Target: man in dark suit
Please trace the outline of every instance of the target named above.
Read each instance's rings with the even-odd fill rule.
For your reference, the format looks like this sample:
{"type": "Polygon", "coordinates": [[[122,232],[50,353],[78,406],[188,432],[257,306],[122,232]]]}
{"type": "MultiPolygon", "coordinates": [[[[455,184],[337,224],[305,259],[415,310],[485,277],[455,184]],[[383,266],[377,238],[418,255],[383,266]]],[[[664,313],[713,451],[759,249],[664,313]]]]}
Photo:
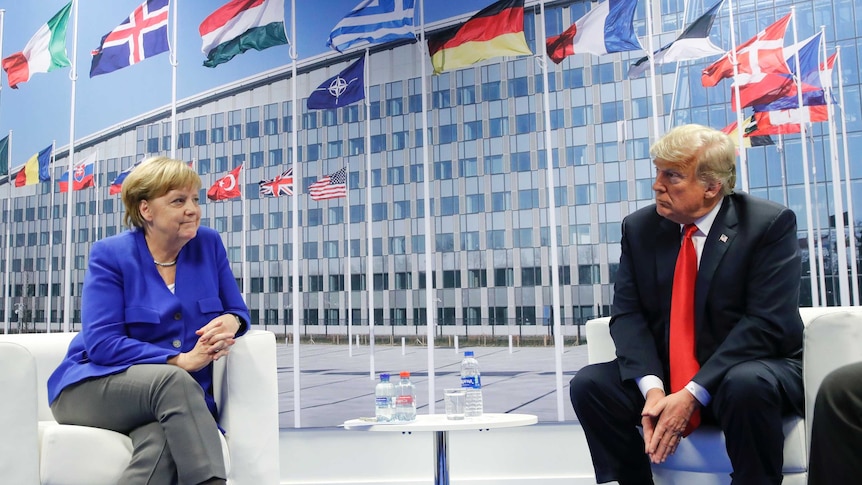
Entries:
{"type": "Polygon", "coordinates": [[[570,382],[571,401],[587,437],[598,483],[616,480],[621,484],[652,484],[650,461],[661,464],[700,421],[718,424],[724,432],[735,484],[778,484],[782,481],[783,447],[782,415],[802,412],[801,354],[803,325],[797,308],[801,268],[794,213],[781,205],[735,192],[735,148],[730,138],[717,130],[697,125],[684,125],[671,130],[650,149],[656,169],[655,204],[632,213],[622,221],[622,251],[616,279],[610,331],[616,346],[617,360],[585,367],[570,382]],[[673,362],[688,354],[688,370],[673,362]],[[684,283],[683,272],[690,270],[689,284],[684,283]]]}
{"type": "Polygon", "coordinates": [[[825,377],[818,391],[814,406],[811,436],[808,485],[820,485],[858,483],[862,477],[862,461],[859,454],[862,449],[862,361],[837,368],[825,377]]]}

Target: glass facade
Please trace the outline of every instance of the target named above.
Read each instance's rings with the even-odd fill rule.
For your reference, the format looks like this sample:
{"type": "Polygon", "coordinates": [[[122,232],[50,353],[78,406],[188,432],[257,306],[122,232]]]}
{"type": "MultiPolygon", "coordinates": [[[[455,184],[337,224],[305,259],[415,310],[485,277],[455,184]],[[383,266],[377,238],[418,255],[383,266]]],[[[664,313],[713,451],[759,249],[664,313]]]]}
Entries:
{"type": "MultiPolygon", "coordinates": [[[[122,231],[122,201],[107,188],[120,172],[146,156],[169,155],[175,143],[178,158],[191,162],[202,179],[203,224],[220,231],[256,325],[290,325],[290,273],[298,263],[302,302],[301,323],[309,334],[329,332],[324,326],[362,325],[427,326],[425,249],[432,250],[434,318],[441,326],[474,327],[468,334],[503,332],[497,327],[519,326],[522,334],[546,335],[552,314],[551,237],[556,238],[562,324],[570,329],[594,316],[609,314],[619,253],[620,221],[631,211],[651,203],[653,169],[648,150],[655,137],[651,115],[657,112],[662,127],[694,122],[721,128],[736,119],[729,107],[729,80],[707,90],[700,85],[700,71],[714,59],[661,66],[656,78],[658,107],[652,106],[650,78],[627,79],[628,66],[643,55],[642,51],[601,56],[575,55],[549,67],[548,86],[543,86],[540,63],[531,57],[497,59],[427,78],[428,133],[422,133],[421,77],[416,43],[371,51],[368,102],[327,110],[307,110],[305,98],[320,82],[346,67],[356,57],[336,55],[299,65],[297,121],[293,114],[290,66],[243,82],[243,86],[183,100],[178,107],[176,141],[172,140],[168,112],[77,141],[76,156],[98,152],[97,188],[73,193],[70,261],[66,249],[66,194],[50,193],[56,182],[17,189],[3,203],[2,222],[13,232],[3,244],[1,270],[11,269],[7,292],[12,322],[61,322],[63,315],[67,268],[71,269],[72,321],[80,323],[80,292],[91,242],[122,231]],[[294,158],[300,218],[294,222],[288,197],[260,198],[257,183],[282,173],[294,158]],[[314,202],[305,193],[311,182],[348,166],[348,198],[314,202]],[[238,164],[243,164],[243,200],[207,201],[205,190],[238,164]],[[554,197],[557,227],[549,228],[549,197],[554,197]],[[545,108],[550,114],[551,150],[545,145],[545,108]],[[299,231],[299,262],[293,262],[293,230],[299,231]],[[431,187],[429,207],[423,202],[425,176],[431,187]],[[546,170],[553,170],[554,188],[547,188],[546,170]],[[431,234],[425,234],[425,217],[430,217],[431,234]],[[365,290],[373,291],[373,313],[365,290]],[[543,90],[548,89],[549,106],[544,106],[543,90]],[[348,305],[347,279],[353,292],[348,305]]],[[[826,123],[818,123],[803,144],[797,134],[747,151],[750,193],[786,204],[797,212],[803,258],[802,305],[811,304],[801,149],[810,150],[817,240],[821,242],[828,304],[837,303],[837,264],[830,146],[826,123]]],[[[840,45],[845,113],[847,136],[838,135],[838,147],[846,143],[851,153],[862,148],[859,65],[862,43],[862,11],[853,0],[734,2],[737,39],[746,40],[795,6],[800,39],[824,25],[829,53],[840,45]]],[[[712,2],[666,0],[653,3],[657,47],[670,41],[712,2]]],[[[555,2],[545,10],[547,35],[557,35],[591,8],[591,2],[555,2]]],[[[862,165],[849,164],[853,212],[862,214],[862,165]]],[[[729,48],[729,20],[724,6],[712,32],[714,44],[729,48]]],[[[525,21],[528,43],[537,52],[538,8],[528,5],[525,21]]],[[[640,3],[634,20],[638,36],[646,36],[645,3],[640,3]]],[[[52,176],[58,180],[66,164],[61,150],[52,176]]]]}

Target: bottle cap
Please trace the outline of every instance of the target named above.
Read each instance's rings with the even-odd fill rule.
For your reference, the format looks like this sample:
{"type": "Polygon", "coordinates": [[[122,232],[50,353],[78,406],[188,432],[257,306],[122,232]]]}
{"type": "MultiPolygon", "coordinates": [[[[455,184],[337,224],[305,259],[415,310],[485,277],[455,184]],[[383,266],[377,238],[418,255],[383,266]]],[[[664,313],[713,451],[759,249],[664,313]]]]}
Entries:
{"type": "Polygon", "coordinates": [[[465,351],[464,355],[466,356],[464,357],[470,357],[474,356],[474,352],[472,351],[465,351]]]}
{"type": "Polygon", "coordinates": [[[384,380],[389,380],[390,376],[390,374],[388,373],[381,373],[380,375],[380,379],[386,381],[384,380]]]}
{"type": "Polygon", "coordinates": [[[410,376],[410,372],[408,371],[404,371],[400,372],[400,377],[403,378],[409,378],[410,376]]]}

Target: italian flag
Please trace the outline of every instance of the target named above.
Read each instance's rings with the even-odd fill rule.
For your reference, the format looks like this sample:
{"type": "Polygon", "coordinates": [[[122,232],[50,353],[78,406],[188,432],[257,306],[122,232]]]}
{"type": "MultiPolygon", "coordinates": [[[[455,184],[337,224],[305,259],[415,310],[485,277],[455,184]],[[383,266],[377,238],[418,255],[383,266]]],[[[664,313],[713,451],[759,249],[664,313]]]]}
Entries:
{"type": "Polygon", "coordinates": [[[284,27],[284,0],[232,0],[215,11],[202,22],[198,29],[203,41],[202,51],[208,59],[202,64],[207,67],[215,67],[250,49],[262,50],[277,45],[288,44],[284,27]]]}
{"type": "Polygon", "coordinates": [[[7,72],[8,83],[11,88],[16,89],[18,84],[28,81],[33,73],[44,73],[71,65],[66,53],[66,31],[72,7],[71,2],[64,7],[36,32],[26,45],[23,50],[7,57],[2,60],[2,67],[7,72]]]}

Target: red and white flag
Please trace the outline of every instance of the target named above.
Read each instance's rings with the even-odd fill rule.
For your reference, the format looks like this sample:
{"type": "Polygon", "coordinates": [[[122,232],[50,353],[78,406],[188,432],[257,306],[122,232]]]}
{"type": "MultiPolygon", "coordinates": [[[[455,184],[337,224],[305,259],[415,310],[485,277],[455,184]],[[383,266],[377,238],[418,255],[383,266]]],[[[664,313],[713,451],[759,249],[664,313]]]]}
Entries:
{"type": "Polygon", "coordinates": [[[207,198],[214,201],[223,200],[239,197],[241,196],[239,181],[239,173],[243,165],[239,165],[227,175],[216,181],[216,182],[207,192],[207,198]]]}
{"type": "Polygon", "coordinates": [[[784,56],[784,38],[791,14],[787,14],[746,42],[737,47],[735,51],[730,51],[702,71],[702,86],[707,87],[713,87],[722,79],[733,77],[733,61],[735,57],[738,62],[738,75],[735,80],[736,85],[742,85],[760,82],[765,78],[767,73],[779,73],[791,75],[784,56]]]}
{"type": "Polygon", "coordinates": [[[824,105],[818,105],[816,106],[806,106],[801,109],[797,108],[777,111],[757,112],[754,113],[754,119],[757,129],[751,132],[745,134],[750,137],[766,135],[799,133],[801,131],[800,127],[800,123],[804,122],[808,123],[823,122],[828,120],[828,106],[824,105]]]}

